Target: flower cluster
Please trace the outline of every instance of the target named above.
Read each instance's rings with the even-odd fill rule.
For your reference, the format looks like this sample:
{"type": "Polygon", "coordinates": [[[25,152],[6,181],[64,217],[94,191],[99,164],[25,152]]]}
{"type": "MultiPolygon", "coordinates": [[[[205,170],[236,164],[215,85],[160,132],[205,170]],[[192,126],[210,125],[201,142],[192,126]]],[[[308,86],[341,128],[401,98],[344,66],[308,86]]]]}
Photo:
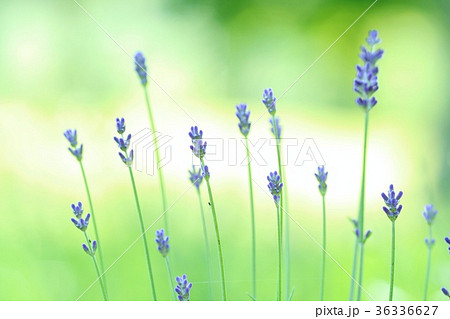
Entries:
{"type": "Polygon", "coordinates": [[[364,63],[363,65],[357,65],[356,67],[357,73],[354,82],[354,91],[360,95],[356,100],[356,104],[368,111],[377,104],[376,98],[372,96],[378,89],[378,77],[377,79],[378,69],[376,63],[382,56],[384,51],[380,49],[375,50],[375,45],[381,42],[381,38],[378,38],[378,32],[375,30],[371,30],[366,40],[370,48],[362,47],[360,57],[364,63]]]}
{"type": "Polygon", "coordinates": [[[78,146],[77,137],[77,132],[78,131],[69,129],[64,132],[64,135],[69,142],[70,143],[70,147],[68,149],[77,160],[80,161],[82,160],[83,145],[81,143],[80,147],[76,147],[78,146]]]}
{"type": "Polygon", "coordinates": [[[318,172],[319,173],[315,174],[316,178],[319,183],[318,189],[322,196],[326,196],[325,195],[327,191],[327,185],[326,183],[328,172],[325,172],[324,167],[323,165],[319,166],[318,167],[318,172]]]}
{"type": "Polygon", "coordinates": [[[201,168],[200,168],[197,170],[193,164],[192,168],[192,172],[191,170],[187,171],[189,172],[189,179],[194,186],[198,189],[199,189],[200,185],[203,180],[203,177],[201,168]]]}
{"type": "Polygon", "coordinates": [[[265,89],[263,93],[263,98],[262,102],[266,107],[270,115],[275,115],[276,111],[276,99],[273,95],[273,92],[271,88],[267,89],[265,89]]]}
{"type": "Polygon", "coordinates": [[[174,290],[177,294],[179,301],[189,301],[190,299],[190,291],[192,287],[192,283],[189,283],[185,274],[180,277],[176,276],[177,285],[174,290]]]}
{"type": "Polygon", "coordinates": [[[403,194],[402,190],[396,195],[393,185],[391,184],[389,188],[388,195],[384,193],[380,194],[385,202],[386,206],[383,206],[383,209],[386,214],[391,221],[395,221],[400,213],[402,209],[402,205],[399,205],[399,201],[403,194]]]}
{"type": "MultiPolygon", "coordinates": [[[[89,212],[84,219],[82,216],[83,214],[83,207],[81,202],[77,202],[79,203],[77,205],[73,204],[71,206],[73,212],[76,218],[71,218],[72,223],[80,230],[85,233],[89,224],[90,219],[91,215],[89,212]]],[[[89,255],[93,257],[95,254],[98,245],[96,240],[95,239],[92,243],[92,249],[87,245],[84,242],[82,245],[83,250],[89,255]]]]}
{"type": "Polygon", "coordinates": [[[192,141],[192,145],[190,147],[194,155],[200,159],[200,160],[203,159],[204,155],[205,155],[206,151],[207,142],[202,141],[203,133],[201,129],[200,131],[196,125],[195,127],[191,127],[191,132],[190,130],[189,135],[192,141]]]}
{"type": "Polygon", "coordinates": [[[202,174],[203,178],[207,181],[209,181],[210,177],[210,174],[209,169],[207,165],[203,166],[202,167],[202,174]]]}
{"type": "Polygon", "coordinates": [[[279,123],[279,117],[275,117],[275,125],[274,127],[273,118],[271,118],[270,117],[269,122],[271,126],[271,131],[275,138],[280,139],[281,137],[281,127],[279,123]],[[275,130],[276,128],[276,132],[275,130]]]}
{"type": "Polygon", "coordinates": [[[145,86],[147,83],[147,70],[146,63],[145,65],[146,60],[142,52],[137,52],[135,55],[134,59],[135,63],[135,69],[140,79],[141,83],[141,84],[145,86]]]}
{"type": "Polygon", "coordinates": [[[133,158],[134,154],[132,149],[128,155],[128,149],[130,145],[131,139],[131,134],[129,134],[125,139],[123,133],[124,133],[126,129],[125,122],[124,118],[119,119],[118,117],[116,120],[116,128],[117,132],[122,136],[120,137],[114,137],[114,140],[117,144],[119,148],[122,152],[119,152],[119,155],[123,162],[126,166],[130,167],[133,161],[133,158]]]}
{"type": "Polygon", "coordinates": [[[247,110],[247,105],[245,104],[238,104],[240,105],[236,105],[236,116],[238,117],[239,121],[239,128],[241,132],[244,136],[247,136],[250,130],[251,123],[249,121],[250,111],[247,110]]]}
{"type": "Polygon", "coordinates": [[[158,251],[162,254],[163,257],[166,257],[169,251],[170,246],[168,242],[169,242],[169,237],[167,236],[165,236],[165,232],[164,229],[159,229],[161,230],[157,230],[155,234],[156,235],[155,242],[157,243],[157,247],[158,251]]]}
{"type": "Polygon", "coordinates": [[[433,205],[431,204],[427,204],[429,205],[425,205],[423,215],[428,224],[430,225],[432,224],[434,219],[438,212],[435,210],[433,205]]]}
{"type": "Polygon", "coordinates": [[[268,187],[270,192],[273,196],[274,202],[278,205],[280,201],[282,186],[283,188],[283,182],[282,184],[280,175],[278,175],[277,171],[273,171],[275,172],[269,172],[271,173],[267,176],[267,180],[269,181],[268,187]]]}

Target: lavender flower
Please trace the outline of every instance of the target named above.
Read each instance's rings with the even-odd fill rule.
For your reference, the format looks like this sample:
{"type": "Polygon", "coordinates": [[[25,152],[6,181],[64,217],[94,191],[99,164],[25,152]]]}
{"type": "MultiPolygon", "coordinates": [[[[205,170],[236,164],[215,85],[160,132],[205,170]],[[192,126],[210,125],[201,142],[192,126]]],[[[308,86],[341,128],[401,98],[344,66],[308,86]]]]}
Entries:
{"type": "Polygon", "coordinates": [[[200,167],[197,171],[194,165],[192,167],[192,171],[190,170],[188,171],[190,176],[189,175],[189,179],[194,186],[198,189],[199,189],[200,185],[203,180],[203,177],[201,168],[200,167]]]}
{"type": "Polygon", "coordinates": [[[389,188],[388,195],[387,195],[383,193],[381,195],[385,202],[386,206],[383,207],[383,209],[386,214],[391,221],[395,221],[400,213],[402,209],[402,205],[399,205],[399,201],[403,194],[402,190],[396,196],[393,185],[391,184],[389,188]]]}
{"type": "Polygon", "coordinates": [[[262,102],[266,107],[270,115],[275,115],[276,111],[276,99],[273,95],[273,92],[271,88],[267,89],[265,89],[263,93],[263,98],[262,102]]]}
{"type": "Polygon", "coordinates": [[[71,206],[72,209],[74,214],[77,218],[81,218],[81,217],[83,213],[82,203],[80,202],[79,201],[77,205],[73,204],[71,206]]]}
{"type": "Polygon", "coordinates": [[[210,174],[209,169],[207,165],[203,166],[202,167],[202,175],[203,177],[207,182],[210,178],[210,174]]]}
{"type": "Polygon", "coordinates": [[[446,288],[442,287],[441,290],[444,295],[450,298],[450,294],[448,290],[446,288]]]}
{"type": "Polygon", "coordinates": [[[179,301],[189,301],[190,299],[190,291],[192,287],[192,283],[189,283],[185,274],[181,276],[183,277],[176,277],[177,285],[174,290],[177,293],[179,301]]]}
{"type": "Polygon", "coordinates": [[[450,253],[450,238],[449,237],[445,237],[444,239],[447,244],[449,245],[448,249],[449,251],[449,255],[450,253]]]}
{"type": "Polygon", "coordinates": [[[322,166],[318,166],[318,172],[319,173],[315,174],[316,178],[319,183],[318,189],[322,196],[326,196],[325,195],[327,191],[327,186],[326,182],[328,174],[328,172],[325,172],[324,168],[323,164],[322,166]]]}
{"type": "Polygon", "coordinates": [[[119,148],[122,152],[118,152],[119,156],[125,165],[129,167],[133,164],[134,153],[132,149],[128,154],[129,145],[130,147],[131,138],[131,134],[128,135],[126,139],[124,138],[123,134],[125,131],[126,127],[124,118],[117,118],[116,121],[116,128],[117,132],[122,136],[120,137],[114,137],[114,140],[117,144],[119,148]]]}
{"type": "Polygon", "coordinates": [[[280,139],[281,137],[281,127],[279,123],[279,117],[275,117],[276,132],[275,133],[275,128],[273,122],[273,118],[271,118],[270,117],[269,122],[271,126],[271,131],[275,138],[280,139]],[[276,133],[278,134],[275,134],[276,133]]]}
{"type": "Polygon", "coordinates": [[[278,205],[280,201],[281,190],[283,186],[280,175],[278,175],[277,171],[273,171],[275,172],[269,172],[271,173],[267,176],[267,180],[269,181],[268,187],[270,192],[273,196],[276,205],[278,205]]]}
{"type": "Polygon", "coordinates": [[[433,205],[431,204],[427,204],[429,205],[425,205],[423,215],[429,225],[431,225],[432,224],[434,219],[438,212],[435,210],[433,205]]]}
{"type": "Polygon", "coordinates": [[[83,250],[89,255],[92,257],[94,257],[95,254],[98,246],[96,241],[95,239],[92,243],[92,249],[90,249],[84,242],[82,245],[83,250]]]}
{"type": "Polygon", "coordinates": [[[78,143],[77,140],[77,132],[78,131],[69,129],[64,132],[64,135],[69,142],[70,143],[70,147],[68,149],[77,160],[80,161],[82,160],[83,145],[82,144],[77,148],[78,143]]]}
{"type": "Polygon", "coordinates": [[[192,141],[192,145],[190,147],[192,151],[195,156],[202,160],[206,152],[206,150],[207,142],[203,142],[202,138],[203,134],[202,130],[199,130],[197,126],[193,127],[191,127],[191,131],[189,133],[189,137],[190,135],[192,141]]]}
{"type": "Polygon", "coordinates": [[[82,231],[85,232],[87,229],[89,222],[91,216],[90,213],[88,213],[85,219],[81,218],[78,219],[78,220],[74,218],[71,218],[71,220],[76,227],[82,231]]]}
{"type": "Polygon", "coordinates": [[[161,230],[157,230],[155,234],[156,235],[155,242],[157,243],[157,247],[158,251],[162,254],[163,257],[166,257],[169,251],[170,246],[168,242],[169,241],[169,237],[164,235],[164,229],[159,229],[161,230]]]}
{"type": "Polygon", "coordinates": [[[378,89],[378,77],[377,79],[378,69],[376,63],[382,56],[384,51],[380,49],[375,50],[375,45],[382,41],[378,37],[378,32],[375,30],[371,30],[366,40],[370,48],[362,47],[361,50],[360,57],[365,64],[356,66],[357,73],[354,82],[354,91],[360,95],[356,100],[356,104],[368,111],[377,104],[376,98],[372,96],[378,89]]]}
{"type": "Polygon", "coordinates": [[[239,128],[242,134],[246,137],[248,134],[250,130],[251,123],[249,121],[250,111],[247,110],[247,105],[245,104],[238,104],[240,105],[236,105],[236,116],[238,117],[239,121],[239,128]]]}
{"type": "Polygon", "coordinates": [[[147,70],[146,63],[145,65],[146,60],[142,52],[138,51],[135,55],[134,59],[135,63],[135,69],[140,79],[142,85],[147,85],[147,70]]]}

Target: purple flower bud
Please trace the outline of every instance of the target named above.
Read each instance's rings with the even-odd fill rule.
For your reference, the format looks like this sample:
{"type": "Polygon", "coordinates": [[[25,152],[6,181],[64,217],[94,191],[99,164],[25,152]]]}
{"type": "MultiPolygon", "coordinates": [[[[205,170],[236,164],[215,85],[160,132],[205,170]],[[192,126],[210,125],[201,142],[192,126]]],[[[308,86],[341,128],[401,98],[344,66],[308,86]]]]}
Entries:
{"type": "Polygon", "coordinates": [[[281,192],[283,185],[282,181],[281,183],[281,178],[277,171],[273,171],[275,172],[269,172],[271,173],[267,176],[267,180],[269,181],[268,187],[270,192],[273,196],[274,201],[276,205],[278,205],[280,201],[281,196],[281,192]]]}
{"type": "Polygon", "coordinates": [[[182,277],[178,277],[177,275],[176,279],[177,285],[174,290],[177,294],[179,296],[177,296],[179,301],[189,301],[190,299],[190,291],[192,287],[192,283],[187,282],[187,277],[188,276],[184,275],[182,277]]]}
{"type": "Polygon", "coordinates": [[[276,112],[276,99],[273,95],[273,92],[271,88],[267,89],[265,89],[263,93],[263,98],[262,102],[266,107],[269,113],[269,114],[274,115],[276,112]]]}
{"type": "Polygon", "coordinates": [[[239,124],[238,125],[241,132],[244,136],[247,136],[249,132],[251,124],[249,121],[250,111],[247,111],[247,105],[245,104],[238,104],[240,105],[236,105],[236,116],[237,116],[239,120],[239,124]]]}
{"type": "Polygon", "coordinates": [[[386,214],[391,221],[395,221],[400,213],[402,209],[403,205],[399,205],[399,201],[403,194],[402,190],[396,195],[392,183],[389,187],[388,195],[384,194],[384,192],[381,196],[385,202],[386,206],[383,206],[383,209],[386,214]]]}
{"type": "Polygon", "coordinates": [[[73,212],[77,218],[80,218],[82,216],[83,212],[82,203],[80,202],[79,201],[77,205],[73,204],[72,203],[71,207],[73,211],[73,212]]]}
{"type": "Polygon", "coordinates": [[[135,60],[135,69],[140,79],[142,85],[147,85],[147,70],[146,63],[145,65],[146,60],[142,52],[137,52],[135,55],[134,62],[135,60]]]}

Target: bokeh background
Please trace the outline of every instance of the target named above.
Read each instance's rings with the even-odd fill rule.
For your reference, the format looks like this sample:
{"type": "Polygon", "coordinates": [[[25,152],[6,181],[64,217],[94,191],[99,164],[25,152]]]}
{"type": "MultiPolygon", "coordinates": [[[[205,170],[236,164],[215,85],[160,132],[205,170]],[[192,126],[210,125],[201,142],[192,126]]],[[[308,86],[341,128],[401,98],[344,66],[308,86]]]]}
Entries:
{"type": "MultiPolygon", "coordinates": [[[[279,96],[373,1],[168,0],[78,1],[120,43],[121,49],[72,1],[3,1],[0,16],[0,133],[2,137],[0,222],[0,300],[74,300],[96,279],[90,258],[81,250],[82,234],[71,225],[71,202],[87,202],[77,161],[69,153],[63,131],[75,127],[85,148],[84,159],[108,266],[140,235],[127,171],[118,157],[114,140],[116,116],[125,116],[131,134],[148,127],[144,98],[129,54],[141,49],[148,58],[149,73],[168,94],[151,81],[150,89],[158,130],[171,137],[172,160],[164,167],[169,201],[175,203],[169,212],[172,268],[175,274],[186,274],[193,283],[192,300],[208,299],[208,284],[217,300],[220,296],[218,265],[215,261],[211,283],[205,268],[200,216],[194,188],[177,199],[189,186],[187,171],[192,163],[187,132],[195,120],[209,138],[224,139],[223,160],[217,157],[208,160],[223,241],[229,296],[231,300],[250,300],[250,224],[246,166],[238,164],[243,160],[243,144],[228,145],[228,139],[240,139],[233,107],[238,103],[248,103],[254,123],[249,139],[270,138],[268,115],[260,101],[264,87],[272,87],[279,96]],[[236,166],[228,158],[238,158],[236,166]]],[[[367,244],[364,288],[377,300],[386,300],[388,293],[390,241],[390,223],[383,212],[380,194],[391,183],[404,192],[404,209],[397,222],[397,258],[395,300],[418,300],[422,299],[427,250],[424,242],[428,229],[422,214],[424,204],[433,203],[439,211],[434,228],[435,239],[429,293],[430,299],[445,300],[439,288],[450,285],[450,259],[443,238],[450,231],[449,203],[450,180],[449,65],[449,1],[387,1],[379,0],[277,103],[285,138],[298,139],[297,153],[305,138],[313,138],[326,163],[329,176],[327,200],[329,253],[350,273],[354,239],[353,228],[348,219],[357,215],[362,153],[363,113],[355,104],[352,86],[359,50],[370,28],[379,30],[385,55],[380,62],[379,104],[370,113],[367,183],[366,225],[374,232],[367,244]]],[[[262,150],[267,165],[254,165],[257,230],[258,300],[275,299],[276,269],[276,229],[274,205],[267,193],[265,176],[276,167],[275,149],[266,145],[262,150]]],[[[298,166],[291,162],[286,166],[291,216],[318,241],[321,237],[321,203],[315,179],[316,162],[309,160],[298,166]]],[[[319,293],[321,250],[296,224],[290,223],[293,300],[318,300],[319,293]]],[[[140,241],[106,273],[112,300],[149,300],[151,295],[140,241]]],[[[162,213],[157,177],[135,171],[147,226],[162,213]]],[[[328,258],[325,299],[347,300],[350,280],[344,271],[328,258]]],[[[153,242],[154,231],[163,225],[159,221],[148,233],[159,299],[171,299],[165,265],[153,242]]],[[[99,285],[94,285],[81,300],[101,300],[99,285]]],[[[208,213],[211,247],[215,247],[211,217],[208,213]]]]}

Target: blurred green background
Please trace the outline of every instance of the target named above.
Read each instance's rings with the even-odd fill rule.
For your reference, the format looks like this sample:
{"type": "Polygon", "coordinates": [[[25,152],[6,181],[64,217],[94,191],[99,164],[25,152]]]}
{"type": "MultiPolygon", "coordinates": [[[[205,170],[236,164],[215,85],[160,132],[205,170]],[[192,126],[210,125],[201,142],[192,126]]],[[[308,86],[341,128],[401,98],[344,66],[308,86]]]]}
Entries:
{"type": "MultiPolygon", "coordinates": [[[[83,161],[88,175],[107,265],[111,264],[140,233],[127,171],[119,159],[114,141],[115,117],[124,116],[132,133],[148,127],[144,99],[131,59],[72,1],[3,1],[0,16],[0,131],[3,149],[1,159],[0,300],[74,300],[96,279],[90,258],[81,250],[82,234],[71,225],[71,202],[87,202],[79,169],[62,134],[67,128],[76,128],[85,149],[83,161]]],[[[367,244],[364,288],[377,300],[386,300],[388,293],[390,241],[390,223],[383,212],[380,194],[391,183],[404,192],[404,209],[397,222],[396,300],[418,300],[422,299],[427,250],[423,240],[428,230],[422,215],[423,205],[433,203],[439,211],[434,229],[435,239],[429,293],[429,299],[444,300],[439,288],[450,285],[450,259],[443,238],[450,231],[449,202],[450,181],[449,64],[449,1],[386,1],[380,0],[279,101],[278,108],[285,138],[314,138],[329,171],[327,200],[329,253],[350,273],[354,238],[353,229],[347,218],[356,216],[359,196],[363,123],[363,112],[355,105],[352,85],[359,52],[369,29],[379,29],[385,55],[380,62],[378,105],[371,111],[368,155],[366,225],[374,232],[367,244]]],[[[261,102],[262,89],[271,87],[280,95],[373,1],[168,0],[88,1],[79,1],[130,55],[141,49],[147,57],[150,76],[203,128],[206,138],[240,138],[233,105],[248,102],[254,122],[250,139],[270,138],[267,114],[261,102]]],[[[209,164],[222,236],[229,295],[231,300],[250,300],[250,226],[246,166],[211,160],[209,164]]],[[[192,301],[208,298],[208,276],[205,268],[200,216],[195,191],[190,188],[169,211],[172,268],[175,275],[186,273],[193,284],[192,301]]],[[[192,162],[187,133],[193,122],[154,82],[149,83],[158,130],[172,137],[172,161],[164,167],[170,204],[189,186],[187,171],[192,162]]],[[[274,205],[266,191],[266,174],[277,166],[273,147],[265,156],[268,165],[254,166],[257,230],[258,300],[274,300],[276,285],[276,225],[274,205]]],[[[321,203],[315,178],[316,163],[307,160],[302,166],[287,166],[291,214],[315,239],[321,240],[321,203]]],[[[295,300],[318,300],[319,293],[321,249],[296,225],[291,222],[292,280],[295,300]]],[[[140,241],[107,272],[111,300],[149,300],[151,295],[140,241]]],[[[162,213],[157,177],[135,172],[147,226],[162,213]]],[[[347,300],[350,279],[341,268],[328,258],[325,296],[326,300],[347,300]]],[[[153,242],[154,231],[163,225],[159,221],[148,233],[159,299],[170,299],[166,267],[153,242]]],[[[216,299],[220,297],[218,264],[214,263],[212,288],[216,299]]],[[[101,300],[99,285],[94,285],[81,300],[101,300]]],[[[212,223],[209,215],[211,247],[215,248],[212,223]]],[[[238,156],[244,149],[238,142],[238,156]]]]}

